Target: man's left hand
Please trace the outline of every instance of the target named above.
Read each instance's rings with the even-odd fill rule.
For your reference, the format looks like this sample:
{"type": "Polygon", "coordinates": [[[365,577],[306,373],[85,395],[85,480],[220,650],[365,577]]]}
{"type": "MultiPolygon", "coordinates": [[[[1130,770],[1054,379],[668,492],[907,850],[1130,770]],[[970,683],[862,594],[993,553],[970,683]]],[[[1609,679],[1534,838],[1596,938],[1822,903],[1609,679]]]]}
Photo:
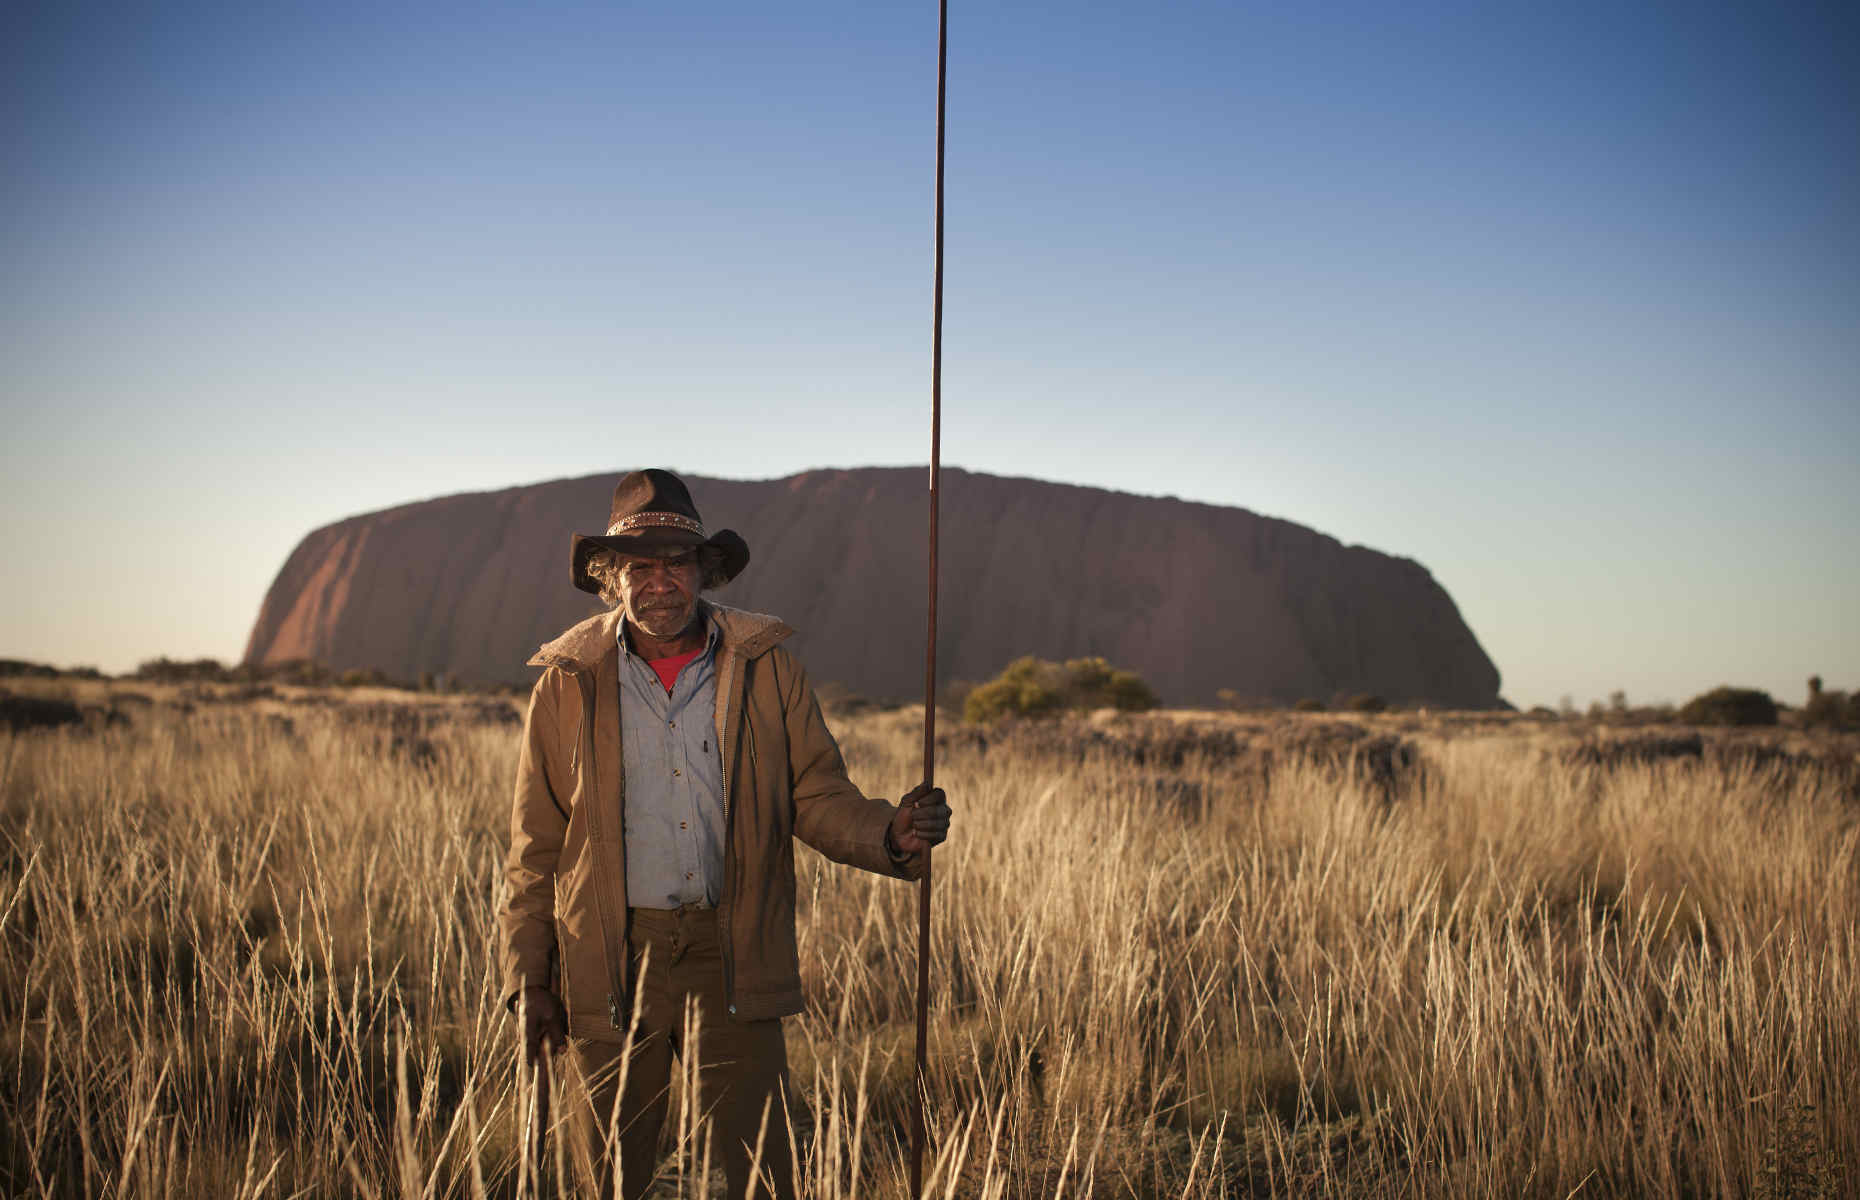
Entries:
{"type": "Polygon", "coordinates": [[[901,854],[907,855],[916,853],[941,843],[946,839],[951,817],[951,809],[942,789],[920,784],[902,798],[889,826],[887,838],[890,848],[901,854]]]}

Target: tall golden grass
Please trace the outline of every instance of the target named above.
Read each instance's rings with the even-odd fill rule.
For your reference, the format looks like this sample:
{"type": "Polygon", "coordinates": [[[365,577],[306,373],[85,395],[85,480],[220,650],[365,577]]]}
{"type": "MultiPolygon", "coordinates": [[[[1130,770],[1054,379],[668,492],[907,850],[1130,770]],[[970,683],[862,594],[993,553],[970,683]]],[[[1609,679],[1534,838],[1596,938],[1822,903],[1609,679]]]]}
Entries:
{"type": "MultiPolygon", "coordinates": [[[[1790,761],[1703,758],[1608,766],[1570,758],[1568,733],[1518,722],[1404,728],[1419,758],[1394,781],[1297,749],[1315,717],[1226,725],[1276,753],[1264,769],[1183,742],[1179,762],[1119,750],[1136,717],[1028,741],[956,737],[938,768],[958,823],[937,864],[929,1196],[1836,1196],[1860,1191],[1860,813],[1849,776],[1790,761]]],[[[557,1162],[531,1173],[513,1025],[500,1009],[494,935],[516,729],[484,720],[385,718],[333,704],[147,707],[127,726],[0,736],[0,1189],[11,1196],[524,1195],[565,1185],[557,1162]]],[[[905,1191],[913,1023],[914,902],[909,888],[806,854],[801,870],[801,939],[810,1009],[788,1024],[808,1195],[894,1197],[905,1191]]],[[[856,778],[869,792],[896,796],[917,774],[916,714],[849,715],[836,722],[856,778]]],[[[718,1194],[679,1122],[659,1185],[665,1196],[718,1194]]]]}

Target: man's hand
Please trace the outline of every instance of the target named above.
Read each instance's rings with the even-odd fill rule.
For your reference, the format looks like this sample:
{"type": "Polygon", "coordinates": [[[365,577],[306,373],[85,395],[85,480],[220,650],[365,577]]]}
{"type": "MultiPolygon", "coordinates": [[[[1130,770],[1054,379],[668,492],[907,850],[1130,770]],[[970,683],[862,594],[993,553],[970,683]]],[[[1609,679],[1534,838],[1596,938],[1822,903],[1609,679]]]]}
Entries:
{"type": "Polygon", "coordinates": [[[525,987],[520,999],[523,1027],[525,1064],[533,1067],[537,1062],[546,1043],[552,1054],[565,1048],[567,1033],[565,1012],[556,997],[546,988],[538,986],[525,987]]]}
{"type": "Polygon", "coordinates": [[[942,789],[920,784],[901,799],[887,832],[888,848],[902,855],[914,854],[946,840],[951,817],[951,809],[942,789]]]}

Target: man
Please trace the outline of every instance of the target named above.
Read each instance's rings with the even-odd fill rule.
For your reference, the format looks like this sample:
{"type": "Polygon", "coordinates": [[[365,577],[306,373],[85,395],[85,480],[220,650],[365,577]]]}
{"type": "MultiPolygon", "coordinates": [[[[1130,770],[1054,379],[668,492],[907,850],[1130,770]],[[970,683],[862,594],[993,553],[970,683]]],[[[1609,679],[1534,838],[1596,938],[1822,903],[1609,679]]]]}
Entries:
{"type": "Polygon", "coordinates": [[[794,1195],[785,1107],[787,1065],[779,1018],[802,1010],[795,928],[794,836],[837,861],[905,879],[921,875],[926,850],[946,837],[951,812],[941,790],[919,786],[894,805],[864,796],[852,783],[801,665],[779,644],[793,631],[777,619],[720,606],[699,595],[736,577],[750,558],[747,544],[731,529],[708,536],[684,483],[668,471],[628,473],[617,486],[605,535],[574,537],[571,562],[575,587],[600,595],[612,610],[575,625],[529,661],[545,669],[531,697],[515,788],[505,910],[507,1006],[521,1009],[526,1062],[567,1045],[586,1098],[575,1113],[579,1160],[610,1194],[617,1167],[623,1197],[643,1196],[652,1176],[673,1058],[696,1058],[700,1103],[735,1199],[754,1183],[757,1195],[794,1195]],[[695,1040],[685,1021],[688,1003],[696,1016],[695,1040]]]}

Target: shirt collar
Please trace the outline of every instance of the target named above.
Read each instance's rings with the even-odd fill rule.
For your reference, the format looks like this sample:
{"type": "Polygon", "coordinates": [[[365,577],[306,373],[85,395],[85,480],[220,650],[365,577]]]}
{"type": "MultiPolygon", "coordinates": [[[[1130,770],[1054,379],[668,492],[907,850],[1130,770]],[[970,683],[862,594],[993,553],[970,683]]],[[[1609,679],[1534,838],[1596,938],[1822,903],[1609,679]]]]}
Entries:
{"type": "MultiPolygon", "coordinates": [[[[714,651],[718,644],[721,634],[719,623],[709,606],[700,601],[699,609],[700,619],[704,621],[706,628],[706,639],[700,653],[706,655],[714,651]]],[[[626,633],[627,624],[623,615],[616,623],[616,640],[623,660],[629,657],[638,658],[628,644],[626,633]]],[[[642,663],[647,660],[639,659],[642,663]]]]}

